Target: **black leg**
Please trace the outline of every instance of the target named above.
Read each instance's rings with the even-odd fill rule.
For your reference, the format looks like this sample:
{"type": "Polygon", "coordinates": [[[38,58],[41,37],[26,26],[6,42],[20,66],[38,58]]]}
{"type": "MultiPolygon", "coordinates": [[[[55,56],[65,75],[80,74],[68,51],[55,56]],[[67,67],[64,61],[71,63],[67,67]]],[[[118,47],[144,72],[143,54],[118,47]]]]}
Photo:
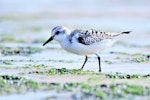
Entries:
{"type": "Polygon", "coordinates": [[[97,54],[96,54],[98,58],[99,66],[99,72],[101,72],[101,59],[99,55],[97,54]]]}
{"type": "Polygon", "coordinates": [[[82,69],[83,69],[86,62],[87,62],[88,58],[89,57],[85,56],[86,57],[84,62],[81,68],[82,69]]]}

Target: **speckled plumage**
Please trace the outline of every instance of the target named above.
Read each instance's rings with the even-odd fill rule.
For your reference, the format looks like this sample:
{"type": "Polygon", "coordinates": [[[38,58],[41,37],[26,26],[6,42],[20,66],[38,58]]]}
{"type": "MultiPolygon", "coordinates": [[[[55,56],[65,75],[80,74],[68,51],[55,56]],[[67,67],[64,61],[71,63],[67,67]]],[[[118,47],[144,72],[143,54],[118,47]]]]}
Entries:
{"type": "Polygon", "coordinates": [[[87,59],[87,55],[94,54],[98,57],[99,65],[99,71],[101,71],[100,56],[99,58],[98,53],[112,46],[119,38],[122,34],[129,34],[130,32],[131,31],[123,32],[117,32],[113,33],[109,32],[103,32],[98,30],[92,29],[86,30],[76,29],[72,31],[71,31],[67,28],[63,26],[57,26],[52,29],[52,34],[50,38],[43,44],[43,46],[49,42],[53,40],[55,40],[59,42],[63,49],[64,48],[66,51],[80,55],[85,55],[86,57],[85,61],[81,68],[82,70],[88,58],[87,59]]]}
{"type": "MultiPolygon", "coordinates": [[[[99,30],[90,29],[88,30],[81,30],[75,29],[77,30],[72,31],[69,38],[69,40],[72,44],[72,39],[76,34],[76,38],[79,42],[80,43],[87,45],[91,45],[91,44],[99,42],[103,40],[109,39],[113,39],[112,38],[122,34],[123,33],[114,33],[104,32],[103,30],[103,32],[99,30]]],[[[126,35],[128,33],[127,31],[126,35]]]]}

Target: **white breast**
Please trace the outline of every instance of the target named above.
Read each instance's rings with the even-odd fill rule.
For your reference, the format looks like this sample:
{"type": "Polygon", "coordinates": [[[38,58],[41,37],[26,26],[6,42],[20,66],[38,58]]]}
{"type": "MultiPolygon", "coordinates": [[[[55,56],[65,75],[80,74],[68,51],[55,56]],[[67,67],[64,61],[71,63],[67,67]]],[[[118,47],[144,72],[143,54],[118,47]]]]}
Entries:
{"type": "Polygon", "coordinates": [[[73,39],[71,44],[68,40],[66,40],[61,43],[62,49],[63,47],[66,51],[80,55],[87,55],[94,54],[100,52],[109,47],[113,45],[111,44],[115,43],[113,42],[112,41],[108,39],[109,40],[105,40],[101,42],[94,43],[89,45],[85,45],[80,43],[74,39],[73,39]]]}

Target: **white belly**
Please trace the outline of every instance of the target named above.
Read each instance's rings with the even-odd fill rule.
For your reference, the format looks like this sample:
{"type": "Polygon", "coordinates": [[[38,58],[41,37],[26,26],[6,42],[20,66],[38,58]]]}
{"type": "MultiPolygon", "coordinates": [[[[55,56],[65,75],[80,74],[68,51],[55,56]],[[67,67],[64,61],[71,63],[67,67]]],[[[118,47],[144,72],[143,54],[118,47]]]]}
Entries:
{"type": "Polygon", "coordinates": [[[80,43],[74,42],[73,43],[67,42],[62,42],[61,45],[66,51],[80,55],[88,55],[98,53],[104,50],[105,49],[109,48],[114,42],[113,42],[110,40],[106,40],[106,41],[95,43],[94,43],[90,45],[85,45],[80,43]]]}

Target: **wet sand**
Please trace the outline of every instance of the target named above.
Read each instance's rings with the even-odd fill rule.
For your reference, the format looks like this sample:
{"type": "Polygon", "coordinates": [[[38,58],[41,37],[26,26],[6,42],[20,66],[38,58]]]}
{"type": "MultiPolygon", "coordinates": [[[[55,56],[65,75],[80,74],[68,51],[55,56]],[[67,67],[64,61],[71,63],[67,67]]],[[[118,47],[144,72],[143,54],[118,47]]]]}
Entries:
{"type": "MultiPolygon", "coordinates": [[[[54,41],[43,48],[42,44],[49,38],[51,29],[57,25],[63,25],[68,27],[72,30],[77,28],[78,29],[90,29],[91,27],[95,29],[99,29],[105,31],[115,31],[119,32],[126,31],[132,31],[132,34],[127,35],[116,43],[113,47],[106,50],[98,54],[101,56],[102,74],[101,78],[105,77],[105,74],[116,74],[117,72],[125,74],[133,75],[135,74],[146,75],[150,74],[150,40],[149,42],[150,32],[149,28],[150,26],[150,17],[149,13],[150,5],[149,7],[150,2],[148,0],[140,1],[118,1],[120,2],[102,1],[94,0],[94,2],[87,1],[87,2],[82,4],[83,1],[78,0],[73,2],[69,2],[68,0],[63,0],[68,3],[74,7],[68,9],[65,2],[58,4],[57,1],[51,1],[45,0],[41,2],[41,4],[33,0],[29,6],[28,1],[18,2],[18,0],[9,3],[7,1],[0,1],[1,6],[0,7],[0,49],[0,75],[12,75],[26,78],[27,79],[31,79],[38,83],[56,83],[65,84],[70,82],[77,83],[82,83],[83,82],[88,83],[89,78],[97,77],[90,74],[86,75],[42,75],[33,72],[40,71],[46,71],[52,68],[79,69],[83,63],[85,58],[84,56],[75,55],[67,52],[61,48],[59,44],[55,41],[54,41]],[[83,14],[79,9],[83,9],[83,14]],[[75,9],[77,4],[78,5],[78,9],[75,9]],[[35,67],[39,65],[42,67],[35,67]],[[58,8],[59,5],[62,9],[58,8]],[[109,7],[109,5],[113,5],[109,7]]],[[[72,92],[61,93],[57,95],[56,91],[37,91],[36,92],[32,91],[28,93],[22,94],[15,94],[11,93],[0,96],[0,100],[5,100],[23,98],[25,97],[29,99],[44,100],[48,97],[54,96],[53,100],[58,100],[61,98],[68,98],[72,99],[72,92]]],[[[149,79],[135,79],[127,80],[129,79],[122,80],[118,79],[110,80],[104,79],[103,82],[98,80],[97,84],[129,83],[132,84],[138,83],[136,84],[149,87],[150,82],[149,79]]],[[[98,73],[98,63],[97,59],[95,55],[90,55],[89,59],[84,68],[84,71],[94,71],[94,73],[98,73]]],[[[141,97],[144,100],[150,97],[141,97]]],[[[136,100],[136,97],[133,98],[136,100]]]]}

